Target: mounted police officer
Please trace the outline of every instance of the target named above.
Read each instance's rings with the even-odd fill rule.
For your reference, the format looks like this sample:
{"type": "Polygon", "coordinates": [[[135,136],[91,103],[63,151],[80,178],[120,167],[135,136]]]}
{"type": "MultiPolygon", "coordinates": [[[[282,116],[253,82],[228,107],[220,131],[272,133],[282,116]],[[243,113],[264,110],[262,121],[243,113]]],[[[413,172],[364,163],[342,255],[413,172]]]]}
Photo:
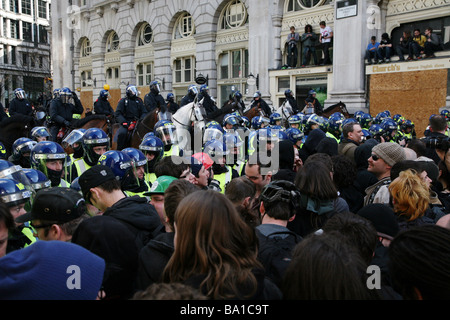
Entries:
{"type": "Polygon", "coordinates": [[[203,107],[205,108],[206,114],[208,119],[214,119],[220,115],[221,114],[221,110],[217,107],[216,102],[209,94],[209,90],[208,86],[205,84],[200,87],[200,92],[198,98],[199,101],[202,101],[203,107]]]}
{"type": "Polygon", "coordinates": [[[168,93],[166,98],[167,106],[168,110],[172,115],[176,113],[176,112],[180,107],[175,101],[175,97],[173,93],[168,93]]]}
{"type": "Polygon", "coordinates": [[[112,116],[114,115],[114,111],[110,104],[109,100],[108,102],[109,93],[106,89],[102,89],[99,94],[99,96],[95,102],[94,103],[94,110],[95,114],[99,114],[109,116],[107,117],[112,116]]]}
{"type": "Polygon", "coordinates": [[[314,110],[313,113],[318,114],[318,115],[323,113],[323,107],[319,101],[316,97],[316,93],[314,90],[310,90],[306,99],[305,100],[305,106],[308,106],[309,102],[310,103],[314,106],[314,110]]]}
{"type": "Polygon", "coordinates": [[[20,114],[28,116],[32,116],[33,114],[33,109],[31,103],[26,99],[26,95],[24,90],[20,88],[18,88],[14,90],[15,98],[10,102],[9,111],[10,116],[12,116],[16,114],[20,114]]]}
{"type": "Polygon", "coordinates": [[[197,86],[192,84],[192,85],[189,86],[187,94],[183,97],[180,103],[180,107],[182,107],[194,101],[194,100],[198,93],[198,89],[197,86]]]}
{"type": "Polygon", "coordinates": [[[167,111],[167,107],[166,103],[164,99],[160,93],[160,87],[158,81],[152,81],[149,86],[150,88],[150,92],[144,96],[144,104],[146,108],[148,113],[149,113],[155,109],[158,109],[160,113],[164,113],[167,111]]]}
{"type": "Polygon", "coordinates": [[[265,117],[269,117],[270,116],[272,112],[270,108],[267,103],[263,100],[260,92],[258,91],[256,92],[255,92],[251,106],[252,107],[258,106],[259,110],[260,108],[264,114],[265,117]]]}
{"type": "Polygon", "coordinates": [[[121,150],[127,147],[127,136],[129,128],[132,122],[145,118],[147,111],[142,100],[138,96],[138,91],[135,85],[129,85],[126,89],[126,97],[121,99],[118,104],[116,110],[115,115],[117,120],[121,125],[117,132],[117,149],[121,150]]]}
{"type": "Polygon", "coordinates": [[[287,101],[290,105],[294,114],[296,114],[301,111],[298,109],[298,105],[296,100],[293,94],[292,90],[289,89],[285,90],[285,96],[287,101]]]}
{"type": "Polygon", "coordinates": [[[73,118],[74,114],[83,114],[84,109],[76,93],[71,91],[68,87],[63,87],[59,93],[59,97],[55,98],[51,103],[50,108],[50,124],[49,124],[52,141],[56,141],[58,133],[61,127],[65,126],[66,128],[71,126],[71,122],[73,118]],[[69,102],[72,97],[74,102],[74,103],[69,102]]]}

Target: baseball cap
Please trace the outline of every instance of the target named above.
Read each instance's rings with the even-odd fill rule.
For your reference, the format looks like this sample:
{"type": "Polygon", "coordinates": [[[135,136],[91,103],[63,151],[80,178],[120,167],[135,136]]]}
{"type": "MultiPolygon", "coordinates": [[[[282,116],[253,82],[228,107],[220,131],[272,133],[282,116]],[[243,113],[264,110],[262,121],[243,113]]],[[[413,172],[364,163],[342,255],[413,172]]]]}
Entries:
{"type": "Polygon", "coordinates": [[[108,166],[97,164],[99,165],[95,165],[87,170],[79,177],[78,182],[80,186],[84,199],[88,202],[88,196],[91,188],[94,188],[108,181],[117,179],[115,175],[111,168],[108,166]]]}
{"type": "Polygon", "coordinates": [[[165,175],[157,178],[152,184],[152,186],[149,192],[144,193],[145,196],[150,196],[156,194],[164,194],[165,191],[173,181],[177,180],[177,178],[171,176],[167,176],[165,175]]]}
{"type": "Polygon", "coordinates": [[[37,192],[31,208],[31,211],[16,218],[16,222],[21,223],[37,219],[42,220],[50,221],[58,223],[65,223],[73,220],[85,213],[85,201],[78,192],[70,188],[60,187],[52,187],[50,188],[42,189],[37,192]]]}

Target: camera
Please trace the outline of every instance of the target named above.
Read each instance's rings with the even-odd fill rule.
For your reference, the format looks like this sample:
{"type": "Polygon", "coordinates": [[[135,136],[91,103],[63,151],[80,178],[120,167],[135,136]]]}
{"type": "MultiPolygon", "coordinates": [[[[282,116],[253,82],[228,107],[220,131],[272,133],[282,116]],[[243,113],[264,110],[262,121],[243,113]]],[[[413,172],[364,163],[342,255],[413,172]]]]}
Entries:
{"type": "Polygon", "coordinates": [[[450,144],[449,137],[445,136],[446,137],[427,137],[422,140],[425,142],[427,148],[436,149],[438,149],[447,152],[450,147],[450,144]]]}

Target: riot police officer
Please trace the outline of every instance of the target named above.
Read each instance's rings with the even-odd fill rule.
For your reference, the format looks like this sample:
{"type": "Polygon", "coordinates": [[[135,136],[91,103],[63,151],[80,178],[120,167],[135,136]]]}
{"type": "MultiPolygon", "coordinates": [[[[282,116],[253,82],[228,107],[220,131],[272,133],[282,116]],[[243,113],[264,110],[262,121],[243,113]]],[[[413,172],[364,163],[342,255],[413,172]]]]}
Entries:
{"type": "Polygon", "coordinates": [[[106,90],[102,89],[99,94],[99,96],[95,102],[94,103],[94,110],[95,114],[100,114],[108,116],[112,116],[114,115],[114,111],[110,104],[109,100],[108,102],[109,92],[106,90]]]}
{"type": "Polygon", "coordinates": [[[200,92],[198,98],[199,101],[202,101],[202,104],[205,109],[206,113],[208,119],[214,119],[220,115],[221,114],[221,110],[217,107],[216,103],[209,94],[209,89],[207,85],[202,85],[200,88],[200,92]]]}
{"type": "Polygon", "coordinates": [[[33,114],[33,109],[31,103],[26,99],[26,95],[24,90],[20,88],[18,88],[14,90],[15,98],[10,102],[9,111],[10,116],[12,116],[16,114],[22,114],[28,116],[32,116],[33,114]]]}
{"type": "Polygon", "coordinates": [[[173,93],[168,93],[166,99],[168,112],[169,111],[172,115],[176,113],[176,112],[180,107],[174,100],[175,98],[173,93]]]}
{"type": "Polygon", "coordinates": [[[127,143],[127,136],[129,127],[132,122],[140,119],[144,119],[147,113],[147,111],[142,100],[138,96],[138,91],[135,85],[129,85],[126,89],[126,96],[120,100],[118,104],[116,109],[115,116],[117,120],[121,125],[117,133],[117,149],[121,150],[125,148],[127,143]]]}
{"type": "Polygon", "coordinates": [[[50,108],[50,130],[52,141],[56,141],[58,133],[61,127],[65,126],[66,128],[71,126],[71,122],[74,114],[83,114],[84,109],[78,97],[75,92],[71,91],[68,87],[63,87],[59,93],[59,97],[55,98],[51,103],[50,108]],[[74,103],[69,102],[72,97],[74,103]]]}
{"type": "Polygon", "coordinates": [[[194,100],[198,93],[198,88],[194,85],[190,85],[187,93],[182,99],[180,103],[180,107],[182,107],[194,101],[194,100]]]}
{"type": "Polygon", "coordinates": [[[267,103],[263,100],[260,92],[258,91],[256,92],[255,92],[251,106],[252,107],[258,106],[263,112],[264,114],[264,116],[268,117],[273,113],[267,103]]]}
{"type": "Polygon", "coordinates": [[[154,110],[155,109],[159,109],[160,114],[161,113],[165,113],[167,110],[166,101],[165,103],[164,99],[160,93],[160,87],[158,81],[152,81],[149,86],[150,88],[150,92],[144,96],[144,104],[146,108],[148,113],[154,110]]]}
{"type": "Polygon", "coordinates": [[[290,105],[294,114],[296,114],[301,111],[298,109],[298,105],[296,100],[293,94],[292,90],[289,89],[285,90],[285,96],[287,101],[290,105]]]}

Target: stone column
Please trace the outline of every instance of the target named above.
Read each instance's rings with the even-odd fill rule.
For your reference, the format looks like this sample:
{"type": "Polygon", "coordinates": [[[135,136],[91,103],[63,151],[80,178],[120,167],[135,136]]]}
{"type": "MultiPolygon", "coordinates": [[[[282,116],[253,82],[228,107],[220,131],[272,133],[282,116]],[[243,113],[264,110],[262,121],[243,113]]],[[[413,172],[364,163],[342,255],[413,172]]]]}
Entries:
{"type": "Polygon", "coordinates": [[[255,77],[259,75],[259,86],[257,90],[255,86],[249,86],[248,96],[251,98],[256,90],[260,91],[263,99],[271,106],[269,87],[269,69],[268,62],[272,60],[273,55],[274,45],[272,36],[273,32],[271,23],[272,19],[269,8],[270,5],[268,1],[250,0],[248,5],[249,11],[249,73],[252,73],[255,77]]]}
{"type": "Polygon", "coordinates": [[[201,73],[204,77],[208,76],[208,86],[210,89],[210,94],[215,100],[217,96],[217,69],[215,57],[215,43],[216,37],[215,32],[209,31],[202,33],[194,35],[196,42],[196,76],[201,73]]]}
{"type": "MultiPolygon", "coordinates": [[[[93,97],[94,101],[98,96],[103,87],[106,83],[106,80],[104,64],[104,58],[105,60],[104,52],[95,52],[91,53],[92,61],[92,79],[96,79],[93,88],[93,97]]],[[[96,47],[95,47],[92,49],[96,49],[96,47]]]]}
{"type": "Polygon", "coordinates": [[[274,30],[274,35],[275,35],[273,44],[274,48],[273,57],[274,65],[270,67],[276,68],[280,68],[282,63],[281,44],[282,19],[283,18],[281,14],[273,14],[272,17],[272,22],[274,30]]]}
{"type": "Polygon", "coordinates": [[[171,43],[170,39],[168,40],[156,41],[153,43],[154,51],[154,78],[158,78],[161,83],[164,78],[164,88],[161,88],[162,92],[161,94],[166,97],[168,93],[172,91],[172,73],[170,56],[171,48],[171,43]]]}
{"type": "Polygon", "coordinates": [[[334,36],[333,53],[333,85],[328,91],[328,98],[325,102],[325,108],[340,101],[346,104],[348,111],[352,114],[359,109],[368,112],[366,104],[365,71],[365,64],[364,57],[366,48],[371,36],[376,34],[379,27],[379,18],[380,11],[378,5],[379,0],[366,0],[357,2],[358,7],[356,16],[337,19],[336,11],[338,0],[335,4],[335,19],[333,31],[334,36]],[[372,19],[378,19],[376,23],[372,23],[372,19]]]}

